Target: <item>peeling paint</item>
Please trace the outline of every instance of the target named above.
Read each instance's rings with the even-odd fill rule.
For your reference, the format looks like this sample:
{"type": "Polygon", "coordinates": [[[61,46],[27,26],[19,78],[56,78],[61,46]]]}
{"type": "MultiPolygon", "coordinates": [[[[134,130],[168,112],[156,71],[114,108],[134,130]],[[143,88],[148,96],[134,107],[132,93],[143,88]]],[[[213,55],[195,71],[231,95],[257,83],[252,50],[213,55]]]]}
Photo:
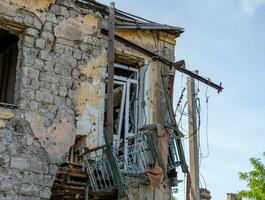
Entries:
{"type": "Polygon", "coordinates": [[[84,39],[86,35],[91,35],[96,33],[98,29],[99,25],[99,19],[94,16],[90,14],[88,14],[84,16],[79,16],[75,18],[70,18],[60,23],[55,29],[55,35],[56,37],[60,37],[68,39],[72,41],[80,41],[84,39]]]}
{"type": "Polygon", "coordinates": [[[44,9],[49,7],[52,2],[53,4],[54,0],[1,0],[1,3],[6,3],[10,4],[17,5],[24,8],[29,8],[31,10],[44,9]]]}
{"type": "Polygon", "coordinates": [[[102,50],[102,53],[97,56],[92,58],[80,71],[80,75],[81,74],[91,79],[93,81],[85,81],[81,82],[79,87],[77,88],[75,96],[76,96],[76,110],[78,114],[77,123],[77,135],[87,135],[86,144],[88,148],[93,148],[99,145],[102,145],[104,140],[103,139],[104,114],[105,96],[105,85],[104,80],[107,61],[106,51],[102,50]]]}
{"type": "Polygon", "coordinates": [[[27,112],[26,114],[26,118],[29,123],[33,133],[34,137],[38,139],[42,147],[45,149],[49,156],[51,161],[54,162],[59,162],[63,155],[68,152],[70,146],[72,146],[74,142],[75,138],[74,129],[70,122],[66,118],[60,119],[55,119],[51,127],[47,128],[44,127],[44,121],[40,114],[36,112],[27,112]]]}

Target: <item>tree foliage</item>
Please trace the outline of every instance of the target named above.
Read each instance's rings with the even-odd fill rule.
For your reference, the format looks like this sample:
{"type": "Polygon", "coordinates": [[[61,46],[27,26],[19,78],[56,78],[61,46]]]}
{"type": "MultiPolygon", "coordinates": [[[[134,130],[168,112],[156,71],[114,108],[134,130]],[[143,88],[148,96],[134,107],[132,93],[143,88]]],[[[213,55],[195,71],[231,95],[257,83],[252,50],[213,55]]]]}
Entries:
{"type": "MultiPolygon", "coordinates": [[[[262,164],[262,159],[258,158],[250,158],[250,162],[253,168],[251,171],[243,173],[241,171],[239,174],[239,178],[247,182],[248,190],[241,190],[239,193],[238,191],[237,197],[240,199],[245,198],[255,200],[265,200],[265,166],[263,162],[262,164]]],[[[265,157],[265,151],[263,154],[264,159],[265,157]]]]}

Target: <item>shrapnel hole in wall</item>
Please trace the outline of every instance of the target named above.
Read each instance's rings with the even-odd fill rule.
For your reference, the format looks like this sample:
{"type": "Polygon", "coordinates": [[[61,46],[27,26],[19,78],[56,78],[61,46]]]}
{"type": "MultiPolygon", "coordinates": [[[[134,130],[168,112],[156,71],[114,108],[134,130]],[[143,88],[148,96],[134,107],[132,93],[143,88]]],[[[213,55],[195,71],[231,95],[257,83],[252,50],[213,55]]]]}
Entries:
{"type": "Polygon", "coordinates": [[[14,104],[15,85],[16,77],[16,67],[17,63],[18,47],[18,37],[15,35],[11,34],[7,31],[2,29],[0,29],[0,103],[5,103],[14,104]]]}

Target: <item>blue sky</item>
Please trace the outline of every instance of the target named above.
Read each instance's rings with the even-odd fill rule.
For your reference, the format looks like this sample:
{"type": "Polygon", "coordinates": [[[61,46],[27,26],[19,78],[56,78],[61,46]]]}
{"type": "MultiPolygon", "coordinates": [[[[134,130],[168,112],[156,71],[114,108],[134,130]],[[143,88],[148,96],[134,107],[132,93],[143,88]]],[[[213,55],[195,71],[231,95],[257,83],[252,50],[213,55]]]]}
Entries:
{"type": "MultiPolygon", "coordinates": [[[[189,69],[199,69],[201,74],[217,82],[222,81],[225,88],[223,93],[218,94],[212,89],[208,88],[209,104],[209,138],[210,154],[208,158],[202,160],[201,171],[206,180],[207,186],[211,192],[214,200],[226,199],[226,192],[235,192],[245,187],[238,177],[238,172],[251,169],[247,158],[254,156],[260,157],[265,150],[265,36],[265,0],[206,0],[202,1],[196,0],[116,0],[116,7],[151,20],[185,28],[185,33],[177,39],[176,54],[176,60],[185,59],[189,69]]],[[[200,84],[200,92],[202,108],[201,145],[204,152],[206,151],[206,145],[205,128],[206,124],[205,93],[205,86],[200,84]]],[[[185,78],[181,80],[181,75],[177,75],[176,95],[181,88],[181,84],[185,84],[185,78]]],[[[183,199],[182,185],[180,185],[179,199],[183,199]]],[[[109,4],[109,0],[101,0],[100,2],[109,4]]]]}

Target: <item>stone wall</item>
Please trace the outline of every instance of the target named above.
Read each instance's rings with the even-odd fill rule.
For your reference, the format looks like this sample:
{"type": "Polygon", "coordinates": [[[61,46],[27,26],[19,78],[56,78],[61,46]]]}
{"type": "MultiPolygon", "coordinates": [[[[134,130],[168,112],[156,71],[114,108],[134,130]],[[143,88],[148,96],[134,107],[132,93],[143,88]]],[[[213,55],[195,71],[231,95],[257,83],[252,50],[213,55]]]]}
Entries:
{"type": "Polygon", "coordinates": [[[104,89],[105,68],[98,67],[105,64],[106,56],[106,40],[98,32],[101,18],[100,14],[77,8],[71,0],[51,1],[24,1],[12,0],[0,2],[0,28],[7,30],[19,36],[19,50],[17,70],[15,101],[17,105],[16,109],[0,108],[0,199],[8,199],[12,200],[21,199],[49,199],[51,194],[51,188],[53,184],[58,166],[73,144],[77,135],[81,132],[102,130],[104,112],[97,111],[104,102],[104,95],[102,95],[101,101],[97,98],[104,89]],[[90,110],[85,105],[91,105],[90,110]],[[93,93],[86,90],[90,88],[93,93]],[[92,103],[96,101],[98,105],[92,103]],[[102,58],[97,60],[98,56],[102,58]]]}
{"type": "Polygon", "coordinates": [[[50,188],[53,184],[57,167],[56,163],[50,162],[49,155],[41,145],[40,141],[35,137],[25,116],[25,112],[18,110],[11,110],[2,108],[0,111],[1,124],[0,135],[0,200],[9,199],[7,200],[23,199],[27,200],[34,199],[49,199],[50,195],[51,195],[50,188]]]}
{"type": "MultiPolygon", "coordinates": [[[[105,103],[105,84],[107,60],[107,37],[100,34],[101,27],[107,25],[107,20],[98,12],[82,9],[74,5],[74,0],[2,0],[0,4],[0,28],[7,30],[19,36],[19,51],[17,69],[15,100],[17,109],[0,108],[0,199],[10,200],[23,199],[27,200],[36,199],[50,199],[51,190],[58,167],[78,136],[85,136],[85,144],[89,149],[103,144],[104,107],[105,103]]],[[[129,47],[116,42],[116,51],[129,55],[142,59],[145,67],[142,72],[146,69],[145,84],[145,88],[140,88],[144,95],[141,110],[146,109],[147,116],[146,123],[158,123],[163,121],[163,115],[161,109],[166,107],[161,97],[164,93],[161,84],[161,69],[166,66],[160,64],[149,57],[129,47]]],[[[127,30],[118,34],[168,58],[174,61],[174,52],[175,38],[171,36],[167,41],[154,41],[154,37],[158,39],[164,38],[158,32],[155,36],[151,31],[136,32],[127,30]]],[[[138,196],[142,199],[149,197],[158,197],[154,199],[168,198],[170,193],[170,184],[166,183],[160,188],[153,189],[150,185],[141,185],[137,188],[131,188],[133,198],[138,196]]]]}

